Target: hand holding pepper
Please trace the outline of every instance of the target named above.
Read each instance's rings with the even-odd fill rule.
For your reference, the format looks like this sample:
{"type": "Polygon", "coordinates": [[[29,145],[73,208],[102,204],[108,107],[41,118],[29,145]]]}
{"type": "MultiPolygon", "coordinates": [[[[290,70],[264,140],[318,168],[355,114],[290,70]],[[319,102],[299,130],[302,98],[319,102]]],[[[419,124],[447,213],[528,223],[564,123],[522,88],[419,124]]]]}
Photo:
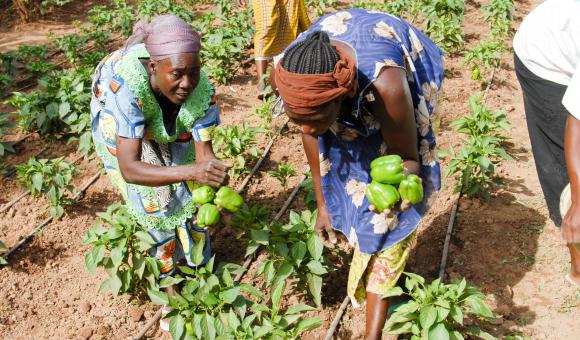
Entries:
{"type": "Polygon", "coordinates": [[[191,166],[192,172],[191,179],[201,183],[210,185],[211,186],[218,187],[223,184],[227,178],[228,170],[230,166],[224,162],[220,161],[216,159],[212,159],[199,163],[197,163],[191,166]]]}

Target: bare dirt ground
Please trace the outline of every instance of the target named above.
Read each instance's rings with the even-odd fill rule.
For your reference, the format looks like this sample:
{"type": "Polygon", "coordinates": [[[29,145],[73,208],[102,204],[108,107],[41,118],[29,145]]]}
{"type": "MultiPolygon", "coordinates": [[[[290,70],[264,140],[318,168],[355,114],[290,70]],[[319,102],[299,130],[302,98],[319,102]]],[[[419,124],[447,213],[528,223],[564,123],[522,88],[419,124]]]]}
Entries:
{"type": "MultiPolygon", "coordinates": [[[[481,287],[494,311],[502,317],[485,329],[493,334],[502,337],[515,334],[527,335],[533,339],[577,339],[580,332],[580,292],[563,279],[570,262],[558,231],[549,220],[536,174],[524,117],[521,94],[513,69],[513,58],[508,52],[488,94],[488,106],[507,111],[512,124],[510,152],[516,160],[504,163],[501,172],[507,185],[495,192],[489,201],[461,199],[450,250],[446,274],[451,278],[465,276],[471,283],[481,287]]],[[[95,220],[95,213],[120,200],[106,177],[102,176],[74,206],[69,207],[64,218],[47,226],[43,232],[9,258],[10,265],[0,270],[0,337],[7,339],[119,339],[134,335],[155,313],[156,307],[143,298],[125,296],[113,299],[110,294],[100,295],[96,291],[105,274],[92,275],[84,269],[84,256],[89,250],[82,245],[82,237],[95,220]]],[[[421,227],[417,246],[407,269],[432,279],[437,276],[447,224],[454,201],[453,181],[448,179],[421,227]]],[[[284,191],[279,182],[267,174],[281,160],[293,162],[298,171],[306,166],[296,126],[290,125],[276,142],[260,171],[252,180],[246,192],[248,201],[269,206],[273,216],[287,198],[290,190],[284,191]]],[[[471,78],[460,57],[452,56],[446,59],[447,72],[441,104],[442,124],[438,141],[440,148],[458,147],[462,139],[447,126],[452,120],[468,113],[467,97],[481,89],[471,78]]],[[[229,85],[217,87],[224,125],[246,122],[253,126],[263,123],[252,112],[258,101],[255,97],[253,69],[246,69],[229,85]]],[[[324,326],[306,335],[307,339],[322,339],[345,294],[348,269],[349,249],[343,245],[330,256],[336,271],[326,276],[323,291],[323,309],[314,313],[325,320],[324,326]]],[[[28,197],[0,216],[0,238],[10,247],[27,234],[46,217],[44,200],[28,197]]],[[[18,146],[18,154],[7,157],[6,164],[19,164],[46,146],[44,157],[66,156],[69,160],[76,157],[74,148],[60,143],[45,143],[34,136],[18,146]]],[[[244,250],[230,227],[214,232],[212,244],[218,260],[242,263],[244,250]]],[[[335,339],[361,339],[364,331],[364,310],[355,310],[349,307],[335,335],[335,339]]],[[[481,19],[478,2],[468,1],[464,27],[468,46],[473,45],[489,30],[481,19]]],[[[0,205],[4,204],[24,190],[13,177],[0,178],[0,205]]],[[[99,169],[97,160],[84,160],[79,165],[84,171],[73,181],[78,188],[99,169]]],[[[539,0],[516,1],[516,26],[539,0]]],[[[16,27],[2,32],[1,48],[23,35],[16,27]]],[[[288,291],[285,304],[290,304],[307,300],[288,291]]],[[[155,327],[146,336],[153,338],[168,338],[155,327]]],[[[303,199],[301,194],[292,208],[303,209],[303,199]]],[[[252,280],[252,268],[244,280],[259,286],[260,282],[252,280]]],[[[268,139],[262,135],[259,145],[264,146],[268,139]]],[[[299,182],[297,176],[290,183],[290,189],[299,182]]],[[[271,129],[282,123],[277,119],[271,129]]],[[[64,25],[64,31],[73,27],[64,25]]]]}

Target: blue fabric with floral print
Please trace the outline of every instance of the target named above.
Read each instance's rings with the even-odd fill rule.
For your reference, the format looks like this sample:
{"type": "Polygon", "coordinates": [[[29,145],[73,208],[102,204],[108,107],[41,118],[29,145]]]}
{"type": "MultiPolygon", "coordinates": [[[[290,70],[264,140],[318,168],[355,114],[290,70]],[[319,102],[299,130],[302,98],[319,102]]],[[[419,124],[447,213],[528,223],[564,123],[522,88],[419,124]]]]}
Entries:
{"type": "Polygon", "coordinates": [[[342,232],[352,244],[357,244],[362,253],[373,254],[390,247],[404,239],[416,229],[427,208],[426,203],[429,196],[440,189],[440,167],[435,155],[435,135],[431,125],[444,73],[442,52],[427,36],[405,21],[392,15],[359,9],[349,9],[321,17],[311,28],[301,34],[295,42],[303,39],[311,32],[321,30],[327,32],[330,38],[348,44],[356,51],[359,91],[352,103],[352,116],[347,121],[339,120],[323,135],[319,137],[319,146],[323,193],[334,228],[342,232]],[[371,86],[384,67],[399,67],[406,71],[417,123],[418,138],[417,145],[420,157],[421,171],[425,192],[425,201],[398,215],[396,219],[390,220],[381,215],[368,211],[369,203],[364,194],[364,190],[370,181],[370,162],[375,158],[388,153],[380,132],[380,126],[365,104],[375,99],[371,86]]]}

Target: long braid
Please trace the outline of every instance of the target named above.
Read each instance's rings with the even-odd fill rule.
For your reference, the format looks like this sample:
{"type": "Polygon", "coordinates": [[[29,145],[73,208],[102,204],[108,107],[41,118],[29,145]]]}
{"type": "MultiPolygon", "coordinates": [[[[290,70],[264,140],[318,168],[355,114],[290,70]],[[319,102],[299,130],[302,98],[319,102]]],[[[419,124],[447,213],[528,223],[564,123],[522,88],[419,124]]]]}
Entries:
{"type": "Polygon", "coordinates": [[[324,32],[320,31],[316,31],[311,33],[303,40],[291,46],[286,52],[281,62],[285,70],[289,72],[301,74],[320,74],[329,73],[333,71],[336,64],[340,58],[334,46],[330,44],[329,36],[324,32]]]}

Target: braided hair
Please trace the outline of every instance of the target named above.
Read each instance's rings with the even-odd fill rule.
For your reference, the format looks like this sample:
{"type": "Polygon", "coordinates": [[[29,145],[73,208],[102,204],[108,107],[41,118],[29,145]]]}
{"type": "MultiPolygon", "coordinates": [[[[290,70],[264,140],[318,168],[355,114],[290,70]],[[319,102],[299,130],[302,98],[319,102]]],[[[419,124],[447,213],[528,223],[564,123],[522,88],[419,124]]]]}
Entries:
{"type": "Polygon", "coordinates": [[[335,46],[331,45],[329,37],[327,33],[320,31],[314,31],[301,41],[291,46],[286,52],[281,62],[284,69],[289,72],[301,74],[321,74],[333,72],[335,66],[340,59],[335,46]]]}

